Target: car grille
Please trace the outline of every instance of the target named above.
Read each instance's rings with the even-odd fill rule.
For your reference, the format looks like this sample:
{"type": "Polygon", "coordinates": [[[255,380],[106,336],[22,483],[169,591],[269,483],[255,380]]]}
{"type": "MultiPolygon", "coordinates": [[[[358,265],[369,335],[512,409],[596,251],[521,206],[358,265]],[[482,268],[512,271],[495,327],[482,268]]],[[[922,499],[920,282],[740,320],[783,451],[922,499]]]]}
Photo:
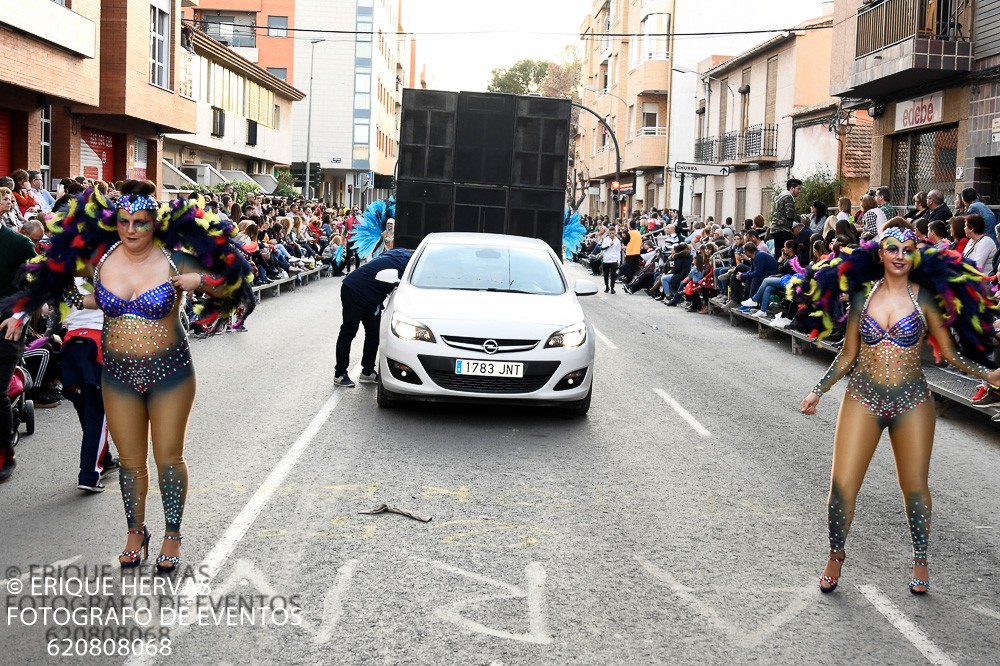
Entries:
{"type": "Polygon", "coordinates": [[[559,366],[559,361],[544,361],[524,362],[524,377],[520,378],[459,375],[454,373],[456,359],[453,358],[419,355],[418,358],[432,381],[441,388],[457,391],[487,394],[519,394],[535,392],[545,386],[559,366]]]}
{"type": "Polygon", "coordinates": [[[469,337],[453,336],[442,336],[443,341],[448,345],[452,347],[467,350],[480,352],[484,351],[483,345],[488,340],[494,340],[498,347],[496,353],[503,353],[522,352],[530,350],[537,346],[540,340],[469,337]]]}

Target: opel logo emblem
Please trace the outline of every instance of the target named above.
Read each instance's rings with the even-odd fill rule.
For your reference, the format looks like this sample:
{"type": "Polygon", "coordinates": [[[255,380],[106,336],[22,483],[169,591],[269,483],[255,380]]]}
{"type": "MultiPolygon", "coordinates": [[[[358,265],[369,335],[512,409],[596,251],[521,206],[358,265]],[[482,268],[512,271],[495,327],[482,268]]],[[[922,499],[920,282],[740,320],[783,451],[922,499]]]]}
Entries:
{"type": "Polygon", "coordinates": [[[489,339],[483,342],[483,348],[484,352],[491,355],[496,353],[500,349],[498,344],[495,340],[489,339]]]}

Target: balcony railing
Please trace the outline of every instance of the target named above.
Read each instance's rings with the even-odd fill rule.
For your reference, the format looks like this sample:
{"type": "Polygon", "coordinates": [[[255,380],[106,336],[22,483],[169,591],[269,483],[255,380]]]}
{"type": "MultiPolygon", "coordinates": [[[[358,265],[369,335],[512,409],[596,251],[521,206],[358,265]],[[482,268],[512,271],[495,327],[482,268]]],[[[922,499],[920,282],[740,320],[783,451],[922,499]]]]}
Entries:
{"type": "Polygon", "coordinates": [[[641,127],[636,129],[635,134],[636,137],[651,136],[666,136],[666,127],[648,126],[646,127],[641,127]]]}
{"type": "Polygon", "coordinates": [[[734,161],[740,158],[742,138],[741,133],[737,131],[732,131],[723,135],[720,142],[720,161],[726,162],[730,161],[734,161]]]}
{"type": "Polygon", "coordinates": [[[701,163],[733,162],[740,161],[753,161],[777,157],[777,126],[759,124],[747,128],[745,132],[733,131],[726,133],[720,138],[713,137],[697,140],[695,144],[695,161],[701,163]]]}
{"type": "Polygon", "coordinates": [[[759,124],[747,128],[744,138],[742,159],[750,159],[764,157],[776,157],[777,151],[777,126],[759,124]]]}
{"type": "Polygon", "coordinates": [[[961,21],[966,20],[966,3],[954,2],[928,2],[924,0],[878,0],[863,7],[858,11],[856,54],[858,59],[908,39],[916,37],[948,41],[969,41],[971,32],[970,27],[961,21]]]}
{"type": "Polygon", "coordinates": [[[205,23],[205,30],[206,34],[216,40],[232,48],[256,48],[256,29],[254,25],[249,25],[222,23],[205,23]]]}
{"type": "Polygon", "coordinates": [[[701,163],[714,163],[718,160],[716,151],[717,141],[715,137],[711,137],[697,140],[695,144],[695,161],[701,163]]]}

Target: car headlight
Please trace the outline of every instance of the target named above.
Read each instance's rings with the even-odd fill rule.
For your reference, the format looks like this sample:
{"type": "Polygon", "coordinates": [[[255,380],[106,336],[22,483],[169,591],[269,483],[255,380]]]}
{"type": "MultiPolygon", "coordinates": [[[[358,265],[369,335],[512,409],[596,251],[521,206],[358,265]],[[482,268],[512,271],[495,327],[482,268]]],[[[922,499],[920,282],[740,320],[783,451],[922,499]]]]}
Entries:
{"type": "Polygon", "coordinates": [[[392,315],[390,326],[391,330],[396,337],[405,340],[415,340],[429,342],[436,342],[436,339],[428,327],[404,315],[397,312],[392,315]]]}
{"type": "Polygon", "coordinates": [[[569,349],[576,348],[582,345],[587,340],[586,324],[582,321],[566,327],[552,334],[544,346],[550,348],[560,347],[569,349]]]}

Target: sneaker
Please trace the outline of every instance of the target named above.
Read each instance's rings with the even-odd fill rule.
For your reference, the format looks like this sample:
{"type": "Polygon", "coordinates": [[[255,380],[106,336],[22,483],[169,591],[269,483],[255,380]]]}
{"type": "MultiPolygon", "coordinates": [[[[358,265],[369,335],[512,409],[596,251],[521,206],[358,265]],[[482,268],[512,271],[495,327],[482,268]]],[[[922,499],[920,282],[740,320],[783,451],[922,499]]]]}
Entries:
{"type": "Polygon", "coordinates": [[[991,421],[994,422],[1000,423],[1000,412],[998,412],[992,417],[991,421]]]}
{"type": "Polygon", "coordinates": [[[750,306],[742,305],[734,308],[737,310],[737,311],[748,314],[750,313],[752,308],[750,306]]]}
{"type": "Polygon", "coordinates": [[[116,471],[120,470],[120,463],[119,458],[115,457],[104,467],[100,474],[100,477],[103,478],[116,471]]]}
{"type": "Polygon", "coordinates": [[[31,396],[35,409],[46,409],[58,407],[61,403],[61,397],[46,391],[38,391],[31,396]]]}
{"type": "Polygon", "coordinates": [[[0,449],[0,482],[6,481],[11,475],[16,465],[16,461],[14,456],[14,452],[12,448],[0,449]]]}
{"type": "Polygon", "coordinates": [[[611,288],[610,292],[611,294],[615,294],[616,292],[614,288],[611,288]]]}
{"type": "Polygon", "coordinates": [[[759,304],[751,298],[748,298],[741,303],[741,305],[746,307],[753,308],[759,307],[759,304]]]}
{"type": "Polygon", "coordinates": [[[336,377],[335,376],[334,385],[343,387],[354,388],[355,384],[346,373],[336,377]]]}
{"type": "Polygon", "coordinates": [[[757,310],[753,315],[754,317],[762,319],[768,319],[768,313],[764,310],[757,310]]]}
{"type": "Polygon", "coordinates": [[[375,370],[370,373],[366,373],[362,372],[359,377],[359,383],[376,383],[378,379],[378,374],[375,370]]]}
{"type": "Polygon", "coordinates": [[[1000,395],[999,395],[987,385],[981,385],[977,391],[976,395],[972,397],[973,406],[977,408],[982,408],[987,409],[996,406],[996,402],[1000,402],[1000,395]]]}
{"type": "Polygon", "coordinates": [[[88,492],[94,494],[101,493],[105,491],[105,487],[101,481],[97,481],[94,485],[82,484],[78,484],[77,488],[88,492]]]}
{"type": "Polygon", "coordinates": [[[787,319],[775,319],[772,323],[772,327],[784,329],[791,325],[791,321],[787,319]]]}

